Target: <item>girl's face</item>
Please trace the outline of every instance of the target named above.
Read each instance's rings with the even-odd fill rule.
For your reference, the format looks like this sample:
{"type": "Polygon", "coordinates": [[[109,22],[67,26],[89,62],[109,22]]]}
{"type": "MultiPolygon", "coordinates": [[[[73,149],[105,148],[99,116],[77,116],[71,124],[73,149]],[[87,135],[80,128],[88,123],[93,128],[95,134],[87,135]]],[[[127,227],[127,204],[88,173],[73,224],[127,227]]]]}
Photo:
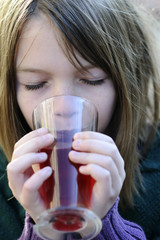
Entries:
{"type": "Polygon", "coordinates": [[[42,100],[58,95],[74,95],[86,98],[87,99],[94,103],[98,110],[99,118],[98,131],[103,132],[110,121],[116,104],[116,92],[112,81],[109,76],[99,68],[95,67],[85,60],[77,53],[75,54],[81,63],[88,70],[83,72],[83,69],[77,68],[71,64],[59,44],[58,41],[62,40],[60,34],[56,28],[45,16],[41,14],[38,17],[34,17],[27,22],[24,27],[19,42],[16,61],[17,81],[17,98],[19,106],[27,122],[32,129],[32,113],[37,104],[39,104],[42,100]]]}

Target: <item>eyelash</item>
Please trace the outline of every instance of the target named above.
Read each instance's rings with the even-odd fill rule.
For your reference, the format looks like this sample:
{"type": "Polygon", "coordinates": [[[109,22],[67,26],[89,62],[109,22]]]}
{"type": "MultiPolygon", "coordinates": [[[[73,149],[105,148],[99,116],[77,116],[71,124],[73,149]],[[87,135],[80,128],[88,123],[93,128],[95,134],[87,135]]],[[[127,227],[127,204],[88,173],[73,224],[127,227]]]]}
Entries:
{"type": "MultiPolygon", "coordinates": [[[[100,85],[104,83],[104,79],[95,80],[93,81],[84,79],[80,79],[80,81],[87,85],[96,86],[96,85],[100,85]]],[[[43,82],[38,84],[32,85],[25,85],[25,88],[28,90],[40,90],[38,89],[43,88],[46,83],[47,82],[43,82]]]]}
{"type": "Polygon", "coordinates": [[[25,88],[28,90],[37,90],[41,88],[43,88],[43,86],[44,86],[46,82],[43,82],[38,84],[32,85],[25,85],[25,88]]]}
{"type": "Polygon", "coordinates": [[[95,85],[100,85],[104,83],[104,79],[100,79],[96,80],[93,81],[84,79],[80,79],[80,81],[88,85],[97,86],[95,85]]]}

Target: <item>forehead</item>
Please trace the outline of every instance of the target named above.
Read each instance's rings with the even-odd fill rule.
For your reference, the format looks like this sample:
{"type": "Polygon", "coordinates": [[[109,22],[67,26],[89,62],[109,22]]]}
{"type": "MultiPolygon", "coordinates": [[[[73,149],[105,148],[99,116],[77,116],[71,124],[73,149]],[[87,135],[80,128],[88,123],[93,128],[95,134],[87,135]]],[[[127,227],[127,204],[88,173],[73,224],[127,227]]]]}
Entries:
{"type": "Polygon", "coordinates": [[[53,64],[53,58],[55,59],[64,58],[65,55],[65,62],[70,62],[77,70],[79,69],[84,70],[92,65],[87,60],[82,57],[80,53],[73,48],[73,52],[68,53],[67,51],[63,34],[53,21],[47,17],[43,13],[33,17],[26,22],[22,30],[17,49],[16,60],[16,68],[18,71],[21,67],[24,68],[29,66],[27,65],[33,66],[37,65],[45,69],[49,69],[49,62],[53,64]],[[74,51],[74,55],[72,55],[74,51]]]}
{"type": "Polygon", "coordinates": [[[41,52],[40,51],[42,44],[44,49],[45,45],[46,45],[46,49],[43,50],[47,52],[50,46],[47,44],[43,44],[47,41],[47,43],[51,42],[53,41],[50,41],[53,35],[57,38],[58,34],[59,36],[58,30],[51,20],[47,18],[44,14],[39,14],[35,16],[32,16],[24,25],[21,34],[19,38],[17,49],[17,53],[16,66],[19,66],[24,59],[25,57],[26,59],[29,54],[31,58],[32,56],[30,55],[34,55],[33,56],[39,52],[41,52]]]}

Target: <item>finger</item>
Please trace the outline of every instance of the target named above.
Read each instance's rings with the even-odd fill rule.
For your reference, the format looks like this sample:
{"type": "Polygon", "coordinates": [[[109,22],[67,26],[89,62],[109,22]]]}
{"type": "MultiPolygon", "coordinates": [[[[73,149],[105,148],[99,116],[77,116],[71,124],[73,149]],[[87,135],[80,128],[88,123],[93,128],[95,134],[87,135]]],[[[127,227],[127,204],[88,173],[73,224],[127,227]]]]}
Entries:
{"type": "Polygon", "coordinates": [[[44,148],[49,146],[53,144],[54,140],[54,136],[52,134],[48,133],[46,134],[41,136],[35,137],[31,139],[26,142],[25,142],[17,147],[16,148],[14,151],[12,158],[14,159],[19,157],[20,156],[30,152],[37,152],[44,148]]]}
{"type": "Polygon", "coordinates": [[[84,152],[91,152],[107,156],[110,156],[114,161],[116,165],[119,170],[121,175],[124,174],[124,161],[120,154],[118,149],[114,143],[106,142],[95,139],[87,139],[81,140],[83,139],[78,139],[74,141],[73,140],[72,146],[74,150],[84,152]]]}
{"type": "Polygon", "coordinates": [[[91,175],[98,183],[102,183],[108,186],[108,185],[108,182],[109,184],[111,180],[111,185],[109,185],[109,187],[112,187],[112,189],[116,189],[119,188],[120,185],[121,187],[124,180],[125,179],[121,176],[120,176],[116,167],[115,164],[112,164],[104,167],[100,165],[94,164],[96,163],[93,163],[83,166],[80,167],[79,170],[82,174],[89,175],[91,175]],[[110,177],[111,179],[108,178],[110,177]]]}
{"type": "Polygon", "coordinates": [[[72,151],[69,153],[69,157],[72,162],[79,164],[85,164],[83,165],[90,164],[94,164],[100,166],[105,169],[112,173],[112,178],[117,177],[119,174],[117,167],[115,164],[115,163],[111,157],[109,156],[102,155],[93,153],[88,153],[72,151]]]}
{"type": "Polygon", "coordinates": [[[79,132],[75,134],[73,138],[74,140],[79,139],[84,139],[82,140],[89,139],[96,139],[102,141],[111,142],[109,143],[114,143],[113,139],[109,136],[98,132],[89,131],[85,131],[83,132],[79,132]]]}
{"type": "Polygon", "coordinates": [[[23,173],[34,164],[37,164],[45,161],[46,159],[47,161],[48,156],[45,152],[42,152],[38,153],[29,153],[22,156],[18,158],[13,161],[10,162],[7,167],[7,171],[10,177],[10,174],[18,174],[23,173]]]}
{"type": "Polygon", "coordinates": [[[41,187],[45,180],[46,180],[52,175],[52,171],[51,167],[45,167],[32,175],[25,183],[23,187],[23,190],[21,196],[21,202],[24,208],[30,210],[28,211],[32,212],[32,217],[35,221],[38,215],[39,216],[41,212],[45,210],[45,206],[38,190],[41,187]]]}
{"type": "Polygon", "coordinates": [[[80,167],[80,169],[81,173],[89,175],[87,174],[90,174],[96,181],[96,182],[93,188],[92,195],[92,210],[101,218],[103,218],[113,204],[113,203],[119,194],[122,187],[122,183],[120,182],[118,178],[112,179],[110,172],[103,168],[99,166],[97,166],[93,164],[88,164],[90,165],[80,167]]]}
{"type": "Polygon", "coordinates": [[[33,174],[32,164],[40,163],[45,161],[47,158],[47,154],[45,153],[35,153],[31,154],[27,154],[14,161],[10,162],[7,167],[7,173],[8,177],[9,185],[14,195],[19,199],[19,196],[21,193],[24,182],[33,174]],[[18,182],[17,180],[18,178],[18,182]]]}
{"type": "Polygon", "coordinates": [[[116,153],[117,152],[117,148],[116,145],[111,143],[95,139],[77,139],[73,141],[72,145],[73,149],[78,150],[76,151],[91,152],[99,153],[105,155],[110,153],[112,155],[116,153]]]}
{"type": "MultiPolygon", "coordinates": [[[[109,193],[111,197],[118,196],[122,187],[123,183],[123,181],[118,175],[113,178],[112,172],[111,172],[106,169],[101,167],[94,164],[88,164],[88,165],[80,167],[79,170],[82,174],[89,175],[96,180],[96,195],[98,196],[103,195],[107,193],[109,193]]],[[[101,196],[102,197],[104,196],[101,196]]]]}
{"type": "MultiPolygon", "coordinates": [[[[34,192],[38,190],[46,179],[50,176],[51,176],[52,172],[52,168],[48,166],[41,169],[32,175],[25,183],[23,189],[23,193],[26,194],[26,198],[28,194],[29,197],[27,198],[31,200],[33,194],[34,197],[34,192]]],[[[24,196],[25,198],[25,195],[24,196]]]]}
{"type": "Polygon", "coordinates": [[[21,138],[15,145],[15,149],[18,147],[31,139],[36,137],[41,136],[48,133],[48,129],[44,128],[40,128],[35,130],[34,130],[30,132],[21,138]]]}

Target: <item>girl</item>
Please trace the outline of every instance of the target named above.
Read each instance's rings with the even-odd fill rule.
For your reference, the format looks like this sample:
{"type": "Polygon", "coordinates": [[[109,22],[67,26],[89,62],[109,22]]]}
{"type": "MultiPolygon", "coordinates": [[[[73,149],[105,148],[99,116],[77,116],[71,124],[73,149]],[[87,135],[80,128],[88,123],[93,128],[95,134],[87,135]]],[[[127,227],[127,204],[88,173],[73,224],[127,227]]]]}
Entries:
{"type": "MultiPolygon", "coordinates": [[[[46,167],[34,173],[32,165],[46,161],[47,157],[46,153],[39,153],[39,150],[52,144],[54,140],[54,136],[48,133],[47,129],[33,130],[32,119],[32,113],[37,104],[49,97],[59,95],[74,95],[86,98],[93,102],[98,110],[99,117],[98,132],[87,132],[79,133],[74,136],[73,149],[69,154],[70,160],[76,163],[86,164],[78,169],[82,174],[91,175],[96,181],[93,193],[94,204],[91,209],[103,220],[103,229],[96,239],[146,239],[142,228],[136,224],[125,220],[118,214],[118,206],[120,206],[121,214],[125,215],[134,205],[134,198],[138,193],[143,195],[143,179],[140,170],[140,163],[145,161],[148,148],[152,140],[158,125],[159,113],[159,90],[158,81],[159,75],[156,56],[157,51],[155,45],[153,46],[147,30],[138,12],[128,0],[35,0],[1,0],[0,19],[0,77],[1,81],[0,92],[0,109],[1,113],[0,124],[1,128],[0,137],[1,145],[10,163],[7,168],[9,185],[14,195],[27,212],[25,228],[20,239],[38,239],[33,230],[33,226],[37,218],[45,209],[39,190],[44,181],[52,174],[51,167],[46,167]]],[[[159,179],[157,175],[157,183],[159,179]]]]}

